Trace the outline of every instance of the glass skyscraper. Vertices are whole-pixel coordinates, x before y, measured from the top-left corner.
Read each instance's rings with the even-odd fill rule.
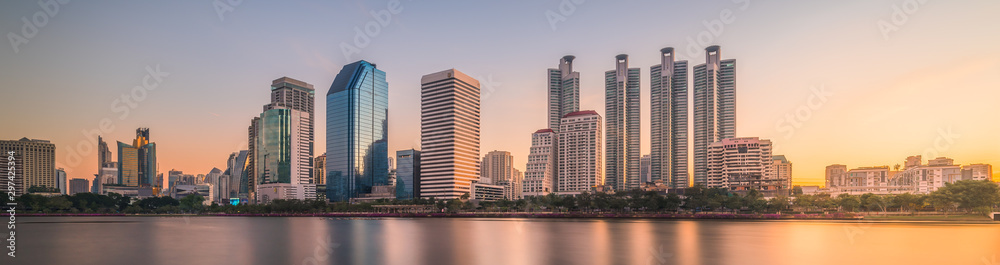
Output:
[[[138,128],[136,131],[136,138],[131,145],[118,141],[118,157],[119,161],[118,168],[118,183],[125,186],[136,187],[140,186],[145,187],[157,187],[163,185],[156,182],[157,165],[156,160],[156,144],[149,141],[149,128]]]
[[[326,169],[327,179],[326,184],[328,201],[348,201],[363,194],[371,193],[372,187],[378,185],[388,185],[388,116],[388,85],[385,72],[377,69],[375,64],[362,60],[344,66],[333,82],[327,95],[327,148]]]

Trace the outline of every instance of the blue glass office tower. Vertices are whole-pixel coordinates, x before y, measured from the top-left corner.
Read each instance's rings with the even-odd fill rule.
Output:
[[[388,110],[388,86],[384,71],[377,69],[375,64],[362,60],[344,66],[333,82],[327,96],[327,163],[326,167],[327,181],[327,198],[331,201],[345,201],[370,192],[375,185],[388,185],[388,146],[387,142]]]

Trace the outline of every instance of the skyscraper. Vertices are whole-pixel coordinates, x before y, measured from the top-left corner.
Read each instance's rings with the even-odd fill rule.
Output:
[[[694,184],[708,185],[708,152],[710,145],[721,140],[735,137],[735,111],[736,107],[735,96],[735,59],[722,60],[720,46],[711,46],[706,49],[706,63],[694,66],[694,106],[693,110],[694,134],[693,146],[694,160]]]
[[[424,75],[421,79],[421,161],[420,196],[425,198],[454,199],[471,192],[472,181],[477,181],[480,137],[480,82],[455,69]]]
[[[557,186],[556,191],[562,194],[577,194],[588,191],[596,186],[605,185],[605,180],[602,169],[601,163],[602,158],[601,141],[602,134],[601,130],[602,126],[601,116],[594,110],[586,110],[572,113],[565,115],[560,123],[560,128],[558,132],[558,159]]]
[[[688,70],[687,61],[675,61],[674,49],[669,47],[660,50],[660,58],[661,64],[652,66],[650,70],[650,76],[651,84],[650,88],[651,98],[650,104],[651,136],[650,170],[651,181],[660,181],[672,188],[688,188]]]
[[[47,140],[40,140],[34,139],[22,138],[19,140],[8,140],[0,141],[0,152],[6,157],[13,156],[15,164],[14,169],[14,177],[13,182],[16,196],[20,196],[26,192],[30,187],[42,187],[50,189],[58,188],[56,184],[57,180],[55,172],[55,152],[56,146]],[[2,166],[0,171],[6,179],[9,173],[9,166]]]
[[[98,136],[98,145],[97,143],[98,149],[98,175],[103,175],[103,168],[110,167],[110,163],[112,162],[113,157],[108,145],[101,136]]]
[[[149,128],[138,128],[136,131],[136,137],[131,145],[118,141],[118,183],[130,187],[158,187],[163,184],[156,183],[157,166],[156,159],[156,144],[150,141]]]
[[[224,175],[228,176],[227,191],[222,194],[220,198],[224,199],[227,204],[229,199],[234,198],[238,198],[241,202],[245,201],[249,198],[247,192],[247,178],[246,171],[248,156],[248,150],[241,150],[231,154],[227,162],[227,168]],[[168,178],[173,176],[173,174],[169,174]]]
[[[555,191],[555,182],[557,167],[557,149],[558,145],[556,143],[558,139],[553,129],[542,129],[532,133],[532,144],[530,148],[528,160],[525,170],[522,186],[522,196],[545,196]]]
[[[256,168],[256,157],[257,135],[257,131],[260,121],[260,117],[253,117],[249,126],[248,127],[248,149],[246,170],[246,186],[241,186],[241,190],[246,187],[245,195],[246,193],[249,203],[257,203],[256,194],[258,183],[258,179]]]
[[[628,68],[628,55],[621,54],[616,56],[616,69],[605,73],[605,80],[606,92],[605,96],[606,116],[606,180],[605,184],[610,186],[615,190],[623,190],[639,188],[640,132],[640,68]]]
[[[548,89],[548,116],[549,128],[554,130],[559,128],[559,123],[562,117],[569,113],[578,111],[580,103],[580,81],[579,72],[573,71],[572,64],[575,57],[571,55],[566,55],[560,59],[560,63],[558,68],[552,68],[548,69],[549,80]]]
[[[275,199],[296,199],[303,200],[315,197],[315,185],[311,184],[312,172],[314,133],[313,127],[314,121],[314,89],[312,85],[292,78],[283,77],[273,81],[271,87],[271,103],[264,106],[259,119],[252,121],[251,129],[256,129],[249,138],[254,138],[253,151],[254,181],[256,185],[256,201],[265,203]]]
[[[396,152],[396,182],[395,186],[396,190],[396,198],[401,200],[418,198],[420,197],[419,190],[419,183],[421,172],[420,168],[421,152],[413,149],[401,150]]]
[[[326,183],[327,192],[326,197],[331,201],[346,201],[372,192],[372,186],[388,185],[388,136],[388,85],[385,72],[377,68],[375,64],[362,60],[344,66],[333,82],[327,95],[326,175],[328,175]]]

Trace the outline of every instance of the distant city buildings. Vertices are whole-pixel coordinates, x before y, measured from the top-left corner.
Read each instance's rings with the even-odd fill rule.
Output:
[[[787,159],[784,155],[775,155],[773,157],[772,170],[778,179],[782,181],[782,185],[779,189],[785,190],[789,190],[793,188],[792,181],[793,181],[792,174],[792,162]]]
[[[712,186],[709,179],[709,149],[712,144],[730,138],[734,138],[736,134],[735,119],[736,112],[735,79],[735,59],[721,60],[721,50],[719,46],[711,46],[706,49],[706,63],[694,66],[693,83],[694,88],[693,109],[693,124],[694,132],[693,147],[694,185]]]
[[[861,167],[846,171],[847,165],[831,165],[826,167],[826,188],[818,191],[834,194],[847,194],[858,195],[868,193],[883,195],[908,193],[915,194],[927,194],[935,191],[947,184],[962,180],[992,180],[992,166],[988,164],[972,164],[963,166],[954,163],[953,159],[942,157],[930,160],[923,164],[921,156],[910,156],[904,162],[905,167],[898,171],[898,164],[895,170],[887,166]]]
[[[248,163],[249,155],[249,150],[240,150],[240,151],[232,153],[227,161],[227,169],[223,174],[228,181],[227,185],[226,192],[220,195],[220,199],[221,203],[228,203],[234,199],[238,199],[239,202],[249,202],[248,179],[246,168]]]
[[[570,113],[564,116],[560,123],[560,128],[558,132],[558,160],[557,183],[556,193],[572,195],[590,191],[593,187],[606,185],[601,164],[603,153],[601,149],[602,135],[602,118],[596,111],[588,110]]]
[[[326,162],[326,153],[323,154],[316,157],[313,164],[314,166],[313,179],[313,183],[317,185],[326,185],[326,176],[325,172]]]
[[[522,196],[544,196],[556,191],[554,184],[557,171],[557,134],[551,129],[542,129],[533,133],[531,137],[531,145],[527,163],[522,184]]]
[[[297,199],[302,200],[315,198],[315,185],[311,183],[312,173],[314,132],[313,128],[314,118],[313,113],[314,89],[312,85],[295,79],[284,77],[273,81],[271,87],[271,103],[266,105],[258,120],[254,120],[251,128],[256,129],[251,138],[256,140],[253,146],[254,181],[256,182],[256,201],[263,203],[276,199]]]
[[[118,172],[119,174],[117,183],[124,186],[131,187],[152,187],[157,188],[162,185],[156,182],[157,169],[156,154],[156,144],[150,141],[149,128],[138,128],[136,131],[136,136],[131,145],[118,141]]]
[[[652,169],[651,164],[651,155],[643,155],[640,159],[640,181],[645,184],[647,182],[651,182],[651,173]]]
[[[57,168],[55,173],[56,179],[56,184],[59,194],[63,194],[64,195],[68,193],[67,180],[67,176],[65,171],[62,167],[58,169]]]
[[[22,138],[18,140],[4,140],[0,141],[0,151],[3,151],[4,158],[13,156],[15,161],[13,187],[17,196],[21,196],[27,192],[29,188],[36,187],[52,190],[58,189],[55,162],[55,154],[56,146],[47,140],[40,140],[34,139]],[[2,170],[5,176],[10,173],[8,167],[4,166]]]
[[[660,49],[660,64],[650,67],[650,108],[651,134],[650,175],[651,181],[658,181],[672,188],[685,188],[689,186],[688,179],[688,124],[689,105],[688,100],[688,66],[687,61],[676,61],[673,47]]]
[[[480,166],[480,173],[479,183],[488,184],[499,185],[503,187],[504,199],[511,200],[519,199],[522,193],[521,189],[522,179],[521,172],[513,167],[513,162],[514,158],[510,152],[494,150],[486,154],[482,159]]]
[[[396,152],[396,171],[395,192],[396,198],[402,200],[408,199],[421,198],[419,193],[421,170],[421,152],[414,149],[402,150]]]
[[[421,78],[421,157],[420,196],[426,198],[455,199],[472,192],[472,183],[477,180],[480,137],[480,82],[455,69],[450,69],[426,75]]]
[[[89,188],[89,181],[85,179],[78,178],[74,178],[74,179],[69,180],[69,194],[67,195],[74,195],[78,193],[85,193],[90,191]]]
[[[606,149],[605,184],[617,191],[639,188],[639,167],[641,134],[640,125],[640,68],[628,68],[628,55],[620,54],[615,57],[616,69],[605,72],[605,89]]]
[[[388,85],[385,72],[377,68],[375,64],[362,60],[344,66],[333,82],[327,95],[326,175],[328,175],[326,183],[327,197],[329,201],[346,201],[372,192],[372,187],[389,185],[388,176]]]

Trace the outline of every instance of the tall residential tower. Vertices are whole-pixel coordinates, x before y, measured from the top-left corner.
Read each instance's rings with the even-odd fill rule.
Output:
[[[651,181],[660,181],[672,188],[688,188],[688,72],[687,61],[675,61],[674,49],[669,47],[660,50],[660,58],[661,64],[652,66],[650,70],[650,76],[651,84],[650,88],[651,98],[650,104],[651,134],[650,174]]]
[[[605,184],[611,186],[615,191],[639,188],[640,144],[640,68],[628,68],[628,56],[624,54],[616,55],[616,69],[605,73],[606,96],[605,101],[606,109],[605,113],[606,125],[606,180]]]
[[[573,71],[573,60],[576,58],[570,54],[561,58],[559,67],[548,69],[549,82],[548,85],[548,120],[549,128],[555,130],[559,129],[559,123],[562,117],[569,113],[578,111],[580,107],[580,81],[579,72]]]
[[[722,60],[720,46],[711,46],[706,48],[706,63],[694,66],[693,80],[694,84],[693,115],[694,138],[693,142],[694,164],[694,184],[709,185],[708,174],[708,152],[711,144],[726,139],[734,138],[736,134],[735,120],[736,116],[735,77],[735,59]]]

